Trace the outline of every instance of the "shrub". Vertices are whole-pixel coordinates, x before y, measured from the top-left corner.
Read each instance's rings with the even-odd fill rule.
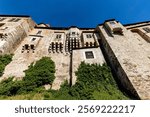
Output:
[[[12,56],[14,55],[1,55],[0,58],[0,76],[4,75],[3,74],[3,70],[4,71],[6,65],[10,63],[12,60]]]
[[[46,84],[52,84],[53,81],[55,77],[54,75],[55,71],[55,65],[53,61],[49,58],[47,57],[43,57],[43,58],[35,63],[35,65],[31,64],[29,67],[29,69],[25,71],[26,75],[22,81],[16,81],[12,82],[13,78],[8,78],[8,79],[1,82],[0,85],[0,95],[5,95],[10,96],[18,94],[24,94],[28,92],[34,91],[36,92],[40,90],[41,90],[40,87]],[[4,59],[2,59],[0,58],[1,61],[6,61],[3,63],[9,63]],[[8,56],[7,60],[9,58]]]
[[[5,95],[10,96],[18,94],[19,89],[22,87],[23,87],[23,85],[21,81],[17,81],[13,82],[13,80],[12,82],[13,78],[8,78],[8,79],[1,82],[0,85],[0,95]]]
[[[66,81],[61,87],[59,91],[55,91],[51,90],[49,91],[52,95],[48,98],[50,99],[73,100],[71,99],[85,100],[104,99],[128,99],[119,89],[117,86],[117,84],[112,76],[110,68],[105,64],[101,65],[103,66],[96,64],[87,64],[83,62],[82,62],[79,67],[77,72],[76,73],[77,78],[77,82],[74,86],[70,87]]]
[[[71,87],[73,88],[71,92],[72,95],[77,96],[78,99],[128,99],[128,97],[124,96],[122,92],[119,89],[116,82],[115,81],[111,73],[111,71],[109,67],[105,64],[101,65],[103,66],[96,64],[87,64],[83,62],[82,62],[80,66],[79,67],[78,71],[76,73],[78,81],[78,82],[75,86]]]
[[[37,61],[35,65],[31,64],[31,66],[29,66],[29,69],[25,71],[26,75],[23,80],[28,83],[30,84],[30,83],[32,84],[33,82],[33,85],[37,85],[37,87],[39,87],[46,84],[52,84],[52,83],[55,78],[54,74],[55,72],[55,65],[53,61],[49,58],[47,57],[43,57],[41,60]]]

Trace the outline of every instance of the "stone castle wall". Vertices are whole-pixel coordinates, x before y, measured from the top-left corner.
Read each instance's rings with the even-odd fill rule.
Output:
[[[5,69],[4,74],[2,78],[13,76],[17,78],[24,77],[24,72],[32,62],[35,62],[45,56],[51,57],[56,65],[56,78],[52,86],[53,89],[59,89],[61,84],[66,80],[72,84],[75,84],[76,80],[75,72],[82,61],[84,61],[91,64],[94,63],[102,64],[106,62],[109,64],[117,78],[121,84],[124,88],[135,96],[141,99],[150,99],[150,45],[150,22],[145,22],[123,25],[119,22],[115,20],[108,20],[94,28],[80,28],[72,26],[67,28],[55,27],[51,27],[46,24],[41,24],[37,25],[30,17],[12,16],[0,16],[0,54],[14,53],[13,60]],[[21,69],[15,70],[13,68],[20,68]]]

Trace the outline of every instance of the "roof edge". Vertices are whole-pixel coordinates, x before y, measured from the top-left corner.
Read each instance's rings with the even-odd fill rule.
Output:
[[[144,23],[150,23],[150,21],[141,21],[143,22],[139,22],[133,23],[125,24],[122,26],[130,26],[139,24]]]
[[[25,17],[29,18],[31,16],[27,15],[6,15],[0,14],[0,17]]]
[[[47,29],[60,30],[68,30],[73,26],[69,27],[41,27],[35,26],[36,29]],[[96,28],[83,28],[75,27],[82,30],[87,30],[94,29]]]

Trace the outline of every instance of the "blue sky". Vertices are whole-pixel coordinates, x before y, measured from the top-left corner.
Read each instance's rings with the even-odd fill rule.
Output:
[[[96,27],[98,23],[99,24],[104,22],[104,20],[110,19],[114,18],[124,24],[138,22],[150,20],[150,0],[0,0],[0,14],[7,14],[26,15],[30,15],[37,23],[41,23],[42,22],[47,23],[54,27],[65,27],[75,25],[79,27]]]

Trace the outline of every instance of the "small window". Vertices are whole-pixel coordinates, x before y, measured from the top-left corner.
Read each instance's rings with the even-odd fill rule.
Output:
[[[148,33],[150,33],[150,28],[148,27],[142,29]]]
[[[88,51],[86,52],[85,53],[86,59],[93,59],[94,57],[94,55],[92,51]]]
[[[4,25],[4,23],[0,23],[0,27]]]
[[[13,18],[8,21],[10,22],[17,22],[22,19],[17,18]]]
[[[13,18],[8,21],[9,22],[11,22],[15,20],[17,18]]]
[[[112,25],[113,25],[117,24],[113,21],[108,22]]]
[[[21,19],[18,18],[13,21],[16,22],[17,22],[21,20]]]
[[[75,35],[75,32],[72,32],[72,35]]]
[[[36,39],[37,38],[32,38],[32,41],[35,41]]]
[[[56,39],[60,39],[61,38],[61,34],[57,34],[56,37]]]
[[[30,45],[30,48],[33,50],[35,50],[35,46],[34,45]]]
[[[87,34],[86,37],[88,38],[92,38],[92,35],[91,34]]]
[[[26,49],[24,50],[29,50],[29,45],[27,44],[25,44],[24,48]]]
[[[1,32],[0,34],[0,38],[3,38],[3,34]]]
[[[3,21],[7,18],[0,18],[0,21]]]
[[[39,31],[38,30],[37,35],[40,35],[42,32],[43,31]]]

